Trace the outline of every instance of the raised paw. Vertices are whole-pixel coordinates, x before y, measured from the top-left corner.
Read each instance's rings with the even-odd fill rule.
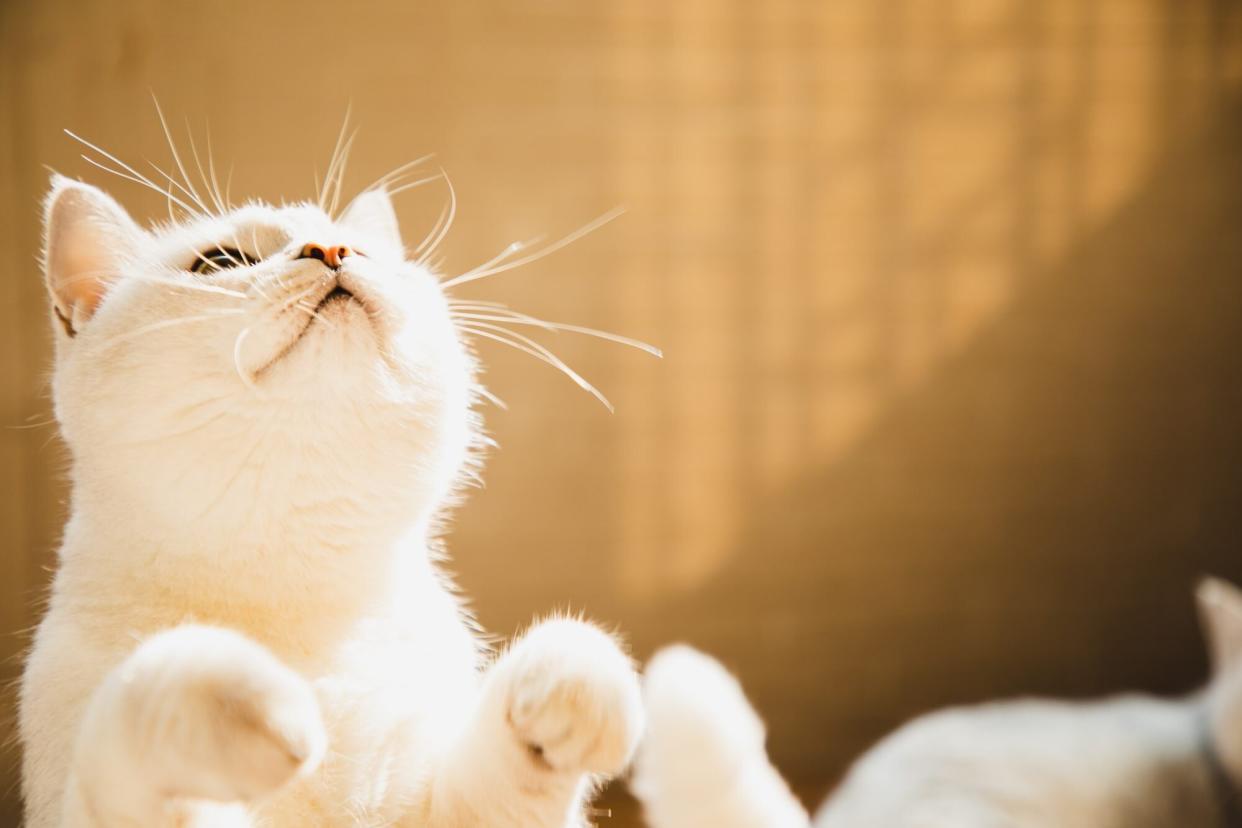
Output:
[[[326,735],[317,702],[309,684],[258,644],[237,633],[215,627],[182,626],[149,638],[116,670],[102,688],[93,713],[104,742],[123,746],[133,762],[169,796],[224,801],[252,801],[272,792],[317,764],[326,748]]]
[[[623,769],[631,758],[642,731],[643,715],[639,683],[631,662],[612,637],[593,625],[580,621],[560,619],[538,624],[509,651],[501,665],[507,694],[506,717],[516,737],[530,750],[536,760],[557,771],[615,774]]]

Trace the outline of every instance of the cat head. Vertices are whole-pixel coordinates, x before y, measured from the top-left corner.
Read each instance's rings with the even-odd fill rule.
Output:
[[[1226,581],[1207,577],[1199,586],[1196,596],[1201,622],[1207,639],[1212,676],[1207,695],[1208,716],[1216,753],[1237,784],[1242,784],[1242,591]]]
[[[362,193],[336,218],[312,204],[277,206],[257,203],[144,229],[114,200],[96,187],[55,176],[45,206],[45,273],[57,354],[53,386],[56,414],[74,458],[75,498],[94,499],[107,509],[180,526],[183,531],[254,528],[263,520],[324,517],[356,528],[408,520],[434,508],[453,487],[473,440],[474,363],[460,338],[439,282],[427,269],[407,258],[389,196],[382,188]]]

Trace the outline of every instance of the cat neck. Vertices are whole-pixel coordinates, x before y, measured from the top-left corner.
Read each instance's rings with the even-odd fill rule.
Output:
[[[76,501],[66,530],[52,602],[72,604],[79,616],[110,624],[121,618],[127,634],[143,635],[187,621],[225,626],[245,632],[280,652],[327,652],[359,624],[378,617],[398,620],[421,594],[443,588],[428,551],[432,512],[428,511],[404,525],[361,524],[333,530],[328,518],[275,519],[272,525],[251,529],[179,531],[158,521],[118,521],[115,503],[97,504],[84,497]]]

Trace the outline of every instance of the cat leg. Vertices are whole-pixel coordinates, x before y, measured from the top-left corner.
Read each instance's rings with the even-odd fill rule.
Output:
[[[683,644],[661,650],[645,668],[644,695],[648,726],[629,786],[641,802],[650,828],[685,828],[710,825],[714,828],[809,828],[809,816],[766,755],[764,724],[747,700],[737,680],[718,661]]]
[[[63,828],[112,828],[166,825],[231,828],[251,825],[244,804],[256,801],[317,764],[327,744],[315,695],[306,681],[275,659],[265,648],[239,634],[218,628],[184,625],[146,640],[102,681],[88,705],[77,738],[61,821]]]
[[[632,756],[641,732],[643,717],[640,688],[630,660],[608,634],[586,622],[559,618],[538,624],[511,646],[487,672],[476,713],[461,739],[437,770],[427,811],[409,824],[450,828],[481,824],[492,828],[562,828],[582,825],[582,806],[597,782],[624,769]]]

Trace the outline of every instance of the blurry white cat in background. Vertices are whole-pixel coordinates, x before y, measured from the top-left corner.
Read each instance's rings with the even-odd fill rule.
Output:
[[[541,353],[507,325],[534,322],[497,306],[449,300],[445,287],[519,264],[512,251],[458,279],[440,283],[423,264],[449,225],[445,219],[408,259],[388,195],[398,178],[388,176],[335,215],[343,163],[335,159],[320,205],[230,207],[207,175],[162,187],[104,153],[113,169],[166,193],[186,214],[165,226],[143,230],[102,190],[56,176],[46,203],[46,275],[56,330],[55,412],[72,455],[72,501],[48,611],[38,629],[21,687],[20,734],[24,749],[23,785],[28,826],[245,826],[378,825],[578,827],[593,782],[625,767],[642,728],[640,690],[629,660],[612,637],[586,621],[561,618],[537,623],[486,669],[485,646],[437,565],[437,519],[454,498],[479,442],[475,365],[462,337],[475,332]]]
[[[861,758],[813,821],[815,828],[1236,828],[1242,821],[1242,593],[1224,582],[1207,580],[1197,596],[1212,655],[1213,679],[1203,692],[1177,701],[1134,695],[1092,703],[1029,701],[990,704],[929,714],[901,728]],[[653,828],[805,828],[811,821],[765,755],[763,726],[734,679],[714,660],[685,646],[659,653],[648,667],[645,690],[649,731],[636,761],[633,784]]]

